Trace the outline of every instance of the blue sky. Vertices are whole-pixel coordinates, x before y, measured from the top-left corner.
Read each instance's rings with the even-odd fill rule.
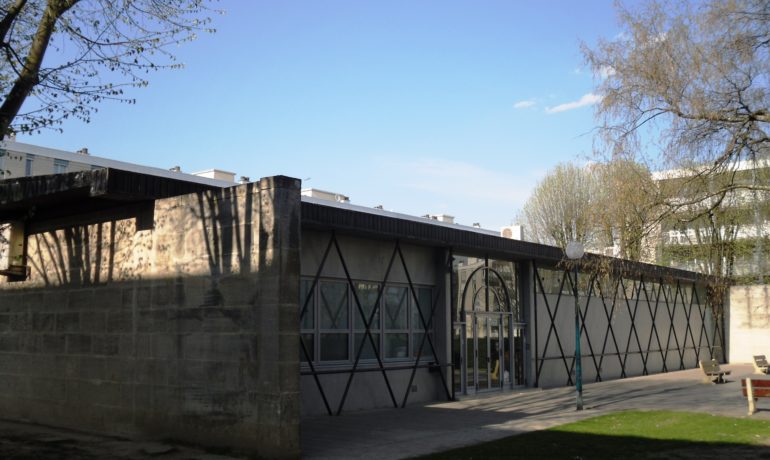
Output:
[[[255,178],[279,174],[307,179],[303,185],[347,194],[356,205],[375,206],[409,214],[448,213],[467,226],[475,222],[492,229],[509,224],[537,181],[556,163],[590,157],[595,123],[592,110],[594,79],[585,67],[579,48],[580,39],[592,45],[598,37],[614,37],[619,30],[611,1],[271,1],[223,0],[219,5],[227,14],[213,18],[218,32],[174,49],[186,68],[151,75],[149,87],[134,91],[136,105],[103,103],[88,125],[74,120],[63,125],[64,133],[46,132],[17,140],[72,151],[87,147],[94,155],[166,168],[178,165],[187,173],[214,167]]]

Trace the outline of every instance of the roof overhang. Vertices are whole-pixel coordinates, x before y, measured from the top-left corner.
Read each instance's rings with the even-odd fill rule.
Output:
[[[5,221],[29,217],[40,212],[53,211],[58,214],[72,214],[83,210],[94,211],[122,204],[150,201],[156,199],[222,188],[210,185],[108,168],[79,172],[8,179],[0,181],[0,219]]]

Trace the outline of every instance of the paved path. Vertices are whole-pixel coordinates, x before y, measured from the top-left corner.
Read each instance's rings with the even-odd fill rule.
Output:
[[[698,369],[583,385],[586,411],[576,412],[573,387],[545,390],[533,389],[395,410],[391,409],[349,413],[339,417],[321,416],[302,420],[302,446],[304,458],[394,459],[424,454],[495,439],[518,433],[542,429],[610,412],[632,409],[663,409],[700,412],[737,417],[747,417],[747,403],[740,390],[740,378],[751,375],[752,365],[735,364],[722,367],[733,371],[726,384],[703,384],[702,372]],[[753,415],[754,419],[770,420],[770,403],[761,399],[758,407],[766,409]]]
[[[8,460],[143,460],[151,458],[161,460],[241,460],[241,458],[211,453],[199,448],[169,442],[133,440],[79,432],[71,430],[49,427],[33,424],[1,420],[0,425],[0,459]]]
[[[575,412],[574,388],[561,388],[546,390],[534,389],[470,398],[455,402],[439,403],[396,410],[390,409],[349,413],[339,417],[322,416],[304,419],[302,423],[302,447],[305,458],[365,459],[370,460],[409,457],[499,438],[513,434],[547,428],[593,416],[626,409],[665,409],[701,412],[738,417],[747,417],[747,403],[740,391],[739,379],[750,374],[753,368],[749,365],[726,365],[732,372],[728,383],[721,385],[703,384],[700,369],[584,385],[585,411]],[[0,421],[0,458],[60,460],[68,459],[91,460],[110,458],[133,460],[152,458],[163,460],[230,460],[235,458],[173,443],[136,441],[88,434],[21,423]],[[770,420],[770,400],[760,400],[759,411],[751,418]]]

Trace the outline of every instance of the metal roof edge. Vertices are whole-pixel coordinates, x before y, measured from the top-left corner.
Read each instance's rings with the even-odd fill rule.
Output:
[[[353,211],[394,218],[448,228],[457,229],[492,236],[499,236],[499,232],[492,230],[452,223],[443,222],[422,217],[358,205],[347,203],[335,202],[323,199],[301,195],[302,202],[312,203],[316,205],[332,207],[342,209],[347,209]]]
[[[396,238],[415,243],[451,247],[461,251],[476,251],[487,254],[491,257],[507,255],[515,259],[540,261],[551,268],[564,259],[564,252],[558,247],[525,241],[505,238],[495,232],[474,228],[434,221],[423,218],[347,204],[326,201],[302,196],[302,225],[309,228],[331,229],[374,237]],[[585,257],[596,260],[609,259],[612,271],[629,273],[634,272],[641,276],[668,277],[695,282],[716,282],[720,277],[668,267],[590,253]]]

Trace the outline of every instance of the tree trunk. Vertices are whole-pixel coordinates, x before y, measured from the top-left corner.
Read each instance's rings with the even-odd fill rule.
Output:
[[[39,82],[39,71],[52,35],[57,22],[62,15],[80,0],[49,0],[43,14],[21,71],[0,108],[0,133],[4,136],[9,133],[11,124],[31,91]]]

